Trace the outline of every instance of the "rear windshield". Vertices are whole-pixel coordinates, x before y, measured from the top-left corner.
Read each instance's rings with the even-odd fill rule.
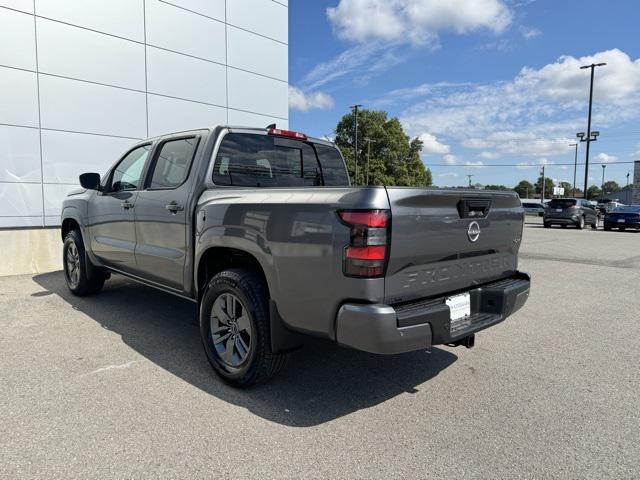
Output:
[[[569,208],[576,205],[576,200],[574,199],[554,199],[549,202],[549,208],[559,208],[564,209]]]
[[[543,206],[542,204],[534,203],[523,203],[523,207],[526,208],[543,208]]]
[[[263,187],[328,186],[349,186],[348,179],[344,163],[337,149],[307,142],[265,135],[253,134],[229,133],[223,139],[214,165],[213,180],[217,185]]]

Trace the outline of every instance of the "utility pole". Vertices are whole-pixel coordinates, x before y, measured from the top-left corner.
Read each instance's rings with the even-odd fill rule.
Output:
[[[602,178],[601,191],[601,195],[604,196],[605,192],[604,190],[605,174],[606,165],[603,164],[602,167]]]
[[[370,157],[370,151],[371,143],[373,140],[369,138],[364,139],[368,142],[367,165],[366,163],[366,185],[369,185],[369,177]]]
[[[468,181],[469,187],[471,190],[472,184],[472,177],[475,175],[470,174],[466,175],[468,176]]]
[[[626,186],[628,190],[629,182],[630,172],[628,172],[626,176]]]
[[[587,142],[586,149],[585,174],[584,186],[585,198],[588,185],[589,154],[591,140],[592,141],[596,140],[592,138],[591,125],[593,94],[594,74],[595,68],[606,65],[606,63],[599,63],[597,64],[593,63],[590,65],[581,66],[580,69],[591,69],[590,88],[589,100],[588,119],[588,127],[587,131],[586,140],[580,139]],[[593,135],[596,137],[598,135]]]
[[[358,183],[358,113],[359,109],[363,105],[357,104],[350,107],[354,113],[355,119],[355,130],[354,151],[355,173],[355,185],[359,184]]]
[[[572,197],[575,198],[576,177],[577,167],[578,142],[573,144],[568,145],[570,146],[574,146],[575,147],[574,168],[574,172],[572,188]]]
[[[542,166],[542,170],[541,172],[542,176],[541,193],[541,203],[544,204],[545,196],[545,166]]]

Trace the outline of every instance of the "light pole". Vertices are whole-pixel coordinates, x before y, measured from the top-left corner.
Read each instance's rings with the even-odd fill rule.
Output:
[[[544,204],[545,196],[545,166],[542,166],[542,170],[541,172],[542,176],[541,191],[541,203]]]
[[[572,188],[572,197],[575,198],[576,175],[577,169],[577,161],[578,147],[578,143],[574,143],[569,145],[569,146],[573,146],[575,147],[574,168],[574,172]]]
[[[475,176],[471,174],[467,174],[468,178],[469,189],[471,189],[472,183],[472,177]]]
[[[585,198],[586,200],[586,194],[588,183],[589,155],[590,145],[591,141],[594,141],[595,139],[592,140],[591,124],[592,110],[593,95],[594,73],[596,67],[605,66],[607,63],[599,63],[597,64],[593,63],[590,65],[581,66],[580,69],[591,69],[590,88],[589,100],[588,119],[588,127],[586,136],[586,140],[581,139],[581,141],[585,141],[587,142],[586,149],[585,174],[584,186]],[[598,135],[593,135],[596,137]]]
[[[629,182],[630,172],[628,172],[626,176],[626,186],[628,190]]]
[[[354,151],[355,173],[355,183],[357,186],[358,180],[358,109],[363,105],[357,104],[350,107],[354,113],[355,121],[355,130]]]
[[[602,181],[601,192],[601,196],[602,198],[605,194],[604,187],[605,173],[606,165],[603,164],[602,167]]]

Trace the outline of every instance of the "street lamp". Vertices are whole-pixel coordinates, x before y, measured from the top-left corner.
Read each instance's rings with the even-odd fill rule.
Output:
[[[602,186],[601,188],[602,192],[601,194],[603,198],[605,194],[604,188],[604,184],[605,174],[606,165],[603,164],[602,167]]]
[[[575,197],[575,190],[576,180],[577,164],[578,144],[579,143],[574,143],[569,145],[571,148],[571,146],[575,147],[574,168],[574,172],[572,188],[572,197],[576,198]]]
[[[629,181],[630,173],[629,171],[626,175],[626,186],[628,189],[629,183]]]
[[[581,66],[580,69],[591,69],[589,103],[588,116],[588,127],[586,135],[586,139],[579,137],[581,142],[586,141],[587,142],[586,149],[585,174],[584,186],[585,198],[586,200],[586,195],[588,183],[589,154],[591,140],[595,141],[598,135],[593,136],[591,130],[592,107],[593,99],[594,72],[596,67],[605,66],[607,63],[599,63],[597,64],[593,63],[590,65]]]

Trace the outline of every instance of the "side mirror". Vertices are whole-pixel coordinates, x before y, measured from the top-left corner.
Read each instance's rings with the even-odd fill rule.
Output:
[[[100,175],[97,173],[84,173],[79,176],[80,185],[85,189],[94,190],[99,190],[100,186]]]

